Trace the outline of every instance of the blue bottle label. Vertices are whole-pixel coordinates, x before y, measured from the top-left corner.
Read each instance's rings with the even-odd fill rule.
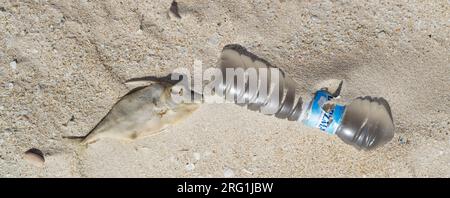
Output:
[[[341,123],[343,118],[343,116],[345,109],[344,105],[335,104],[329,103],[331,104],[325,104],[329,101],[333,99],[333,96],[325,90],[320,90],[316,92],[309,109],[307,110],[305,119],[302,121],[306,125],[315,128],[319,128],[319,129],[328,133],[329,134],[334,134]]]

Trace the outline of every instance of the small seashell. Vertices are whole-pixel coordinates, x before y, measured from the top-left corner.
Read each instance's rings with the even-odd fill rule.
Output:
[[[252,175],[253,175],[253,172],[250,171],[244,168],[244,169],[241,170],[247,174]]]
[[[234,177],[234,173],[233,170],[232,170],[229,168],[225,168],[224,173],[224,177],[228,178],[233,177]]]
[[[200,153],[193,153],[193,156],[196,161],[200,160],[201,156]]]
[[[404,137],[399,137],[398,140],[399,143],[403,145],[403,144],[407,144],[408,143],[408,139]]]
[[[14,88],[14,84],[10,82],[6,84],[5,87],[6,89],[11,90]]]
[[[193,163],[189,163],[185,166],[185,170],[188,171],[193,171],[195,169],[195,165]]]
[[[169,9],[169,17],[174,17],[180,19],[181,19],[181,14],[180,16],[178,4],[176,1],[173,1]]]
[[[17,66],[17,64],[16,60],[12,60],[14,61],[10,62],[10,66],[12,70],[16,70]]]
[[[33,148],[31,149],[30,149],[24,153],[24,159],[29,163],[37,167],[43,167],[45,161],[43,153],[40,150]]]

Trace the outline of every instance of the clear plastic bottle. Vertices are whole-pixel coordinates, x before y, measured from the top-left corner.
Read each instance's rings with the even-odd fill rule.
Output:
[[[249,52],[243,47],[239,45],[233,44],[224,47],[219,64],[222,71],[224,81],[216,91],[221,93],[233,102],[244,101],[244,105],[250,110],[263,112],[263,109],[270,112],[279,118],[294,121],[298,121],[310,127],[317,128],[330,134],[335,134],[346,143],[363,150],[370,150],[378,147],[390,141],[394,135],[394,129],[393,120],[389,105],[385,99],[377,97],[359,97],[346,104],[337,103],[335,99],[339,94],[340,88],[333,94],[329,92],[325,89],[317,91],[310,100],[297,96],[296,91],[297,84],[278,68],[276,69],[278,78],[275,82],[269,72],[262,74],[258,72],[258,83],[256,87],[260,87],[267,82],[273,91],[268,94],[261,94],[257,91],[250,91],[250,84],[248,78],[244,78],[250,74],[244,72],[241,77],[226,81],[227,69],[232,68],[241,68],[245,70],[251,68],[275,68],[266,61]],[[246,86],[236,86],[237,79],[247,79],[242,83]]]

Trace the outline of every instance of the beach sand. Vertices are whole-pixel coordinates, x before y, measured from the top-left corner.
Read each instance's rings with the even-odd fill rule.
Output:
[[[180,18],[169,12],[172,0],[142,1],[68,1],[46,0],[0,1],[0,177],[450,177],[450,1],[407,1],[293,1],[289,0],[213,1],[178,0]],[[86,135],[101,119],[118,99],[130,90],[124,83],[127,79],[149,75],[164,76],[179,67],[192,68],[195,60],[201,61],[204,68],[215,67],[222,48],[229,43],[237,43],[282,69],[299,84],[299,89],[305,93],[312,92],[315,86],[329,79],[344,79],[344,85],[341,96],[348,99],[368,95],[385,97],[390,103],[396,128],[393,140],[383,147],[371,152],[359,151],[345,144],[338,138],[300,124],[260,114],[232,104],[204,104],[186,120],[165,130],[159,134],[133,142],[104,139],[84,148],[62,137]],[[37,148],[45,154],[44,167],[36,167],[24,160],[24,152],[31,148]]]

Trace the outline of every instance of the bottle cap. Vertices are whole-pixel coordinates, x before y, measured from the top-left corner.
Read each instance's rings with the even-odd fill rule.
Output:
[[[348,105],[346,106],[346,110],[344,114],[344,118],[341,124],[336,131],[336,135],[345,142],[359,149],[368,150],[374,149],[389,142],[394,137],[394,127],[393,120],[389,104],[384,98],[365,96],[367,97],[360,97],[354,100]]]

